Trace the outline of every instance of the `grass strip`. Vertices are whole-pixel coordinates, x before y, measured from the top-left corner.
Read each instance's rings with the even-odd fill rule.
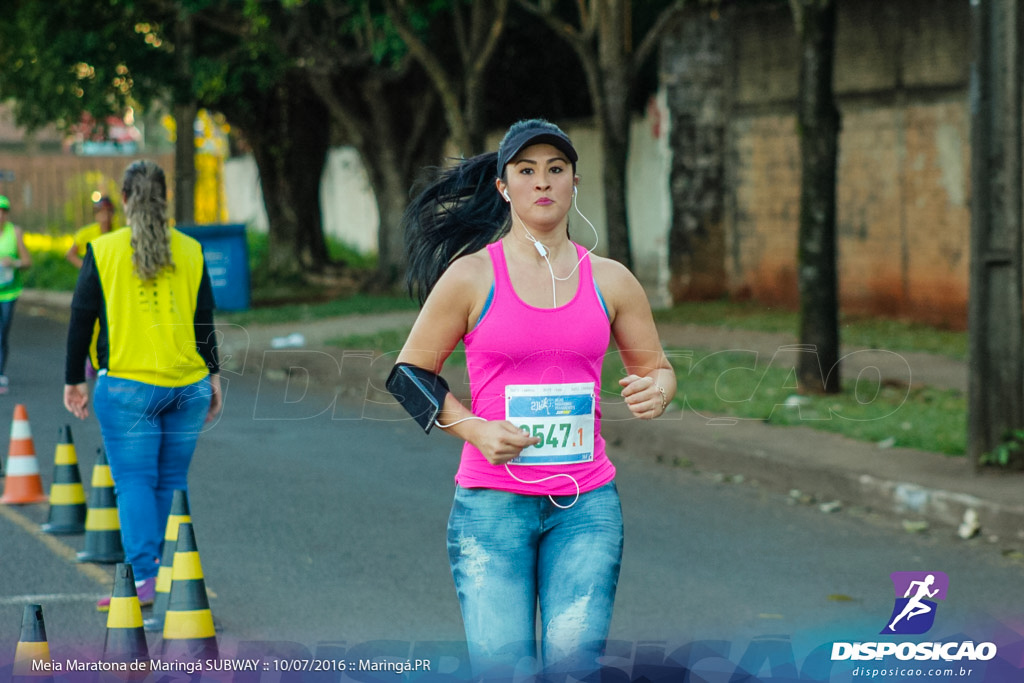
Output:
[[[937,354],[960,360],[967,357],[967,333],[963,331],[945,330],[919,323],[893,319],[846,315],[841,315],[839,332],[841,343],[852,347],[886,349],[897,351],[911,351]],[[655,311],[655,318],[658,323],[703,325],[739,330],[796,334],[799,327],[799,316],[796,312],[749,302],[714,301],[679,304],[670,309]]]
[[[855,381],[844,380],[842,393],[825,396],[805,396],[797,394],[795,372],[788,368],[773,366],[746,352],[692,349],[693,355],[688,364],[678,360],[675,367],[678,385],[675,404],[686,411],[709,419],[722,416],[757,420],[776,426],[804,426],[840,434],[853,439],[876,443],[883,447],[903,447],[952,455],[964,455],[966,440],[966,397],[960,391],[921,386],[893,385],[864,374]],[[616,386],[615,381],[624,371],[609,358],[605,373],[604,389],[610,391]]]
[[[845,380],[841,394],[825,396],[797,395],[795,373],[792,369],[770,364],[751,352],[687,349],[687,354],[673,354],[678,385],[675,405],[698,418],[709,419],[724,417],[759,421],[775,426],[803,426],[839,434],[856,440],[875,443],[883,448],[902,447],[956,456],[964,456],[966,440],[966,398],[962,392],[923,386],[907,386],[882,382],[866,373],[855,381]],[[327,344],[346,349],[373,350],[380,353],[394,352],[402,348],[409,330],[391,330],[372,335],[352,336],[332,340]],[[618,380],[625,372],[617,353],[611,352],[605,359],[601,391],[613,394],[619,394]],[[449,358],[448,367],[465,367],[464,349],[460,345]]]

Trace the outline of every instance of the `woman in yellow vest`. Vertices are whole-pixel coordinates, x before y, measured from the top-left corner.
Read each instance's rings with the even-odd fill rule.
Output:
[[[9,353],[9,337],[16,302],[23,289],[21,271],[31,265],[31,257],[24,243],[22,229],[7,220],[10,207],[9,199],[5,196],[0,195],[0,394],[8,392],[8,381],[6,370]]]
[[[212,420],[222,406],[213,318],[214,299],[199,242],[168,226],[166,211],[166,182],[163,170],[151,161],[136,161],[126,169],[122,187],[123,206],[129,226],[97,238],[88,245],[72,302],[65,372],[64,405],[81,420],[88,416],[89,398],[83,364],[88,351],[98,372],[93,399],[117,496],[122,539],[127,561],[132,564],[140,604],[153,602],[158,563],[174,490],[187,488],[188,469],[203,422]],[[98,609],[108,609],[109,599],[99,601]]]

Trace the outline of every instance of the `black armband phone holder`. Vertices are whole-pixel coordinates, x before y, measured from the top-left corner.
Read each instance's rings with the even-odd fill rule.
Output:
[[[397,363],[393,368],[386,382],[386,388],[427,434],[432,429],[450,390],[448,383],[442,377],[428,370],[406,363]]]

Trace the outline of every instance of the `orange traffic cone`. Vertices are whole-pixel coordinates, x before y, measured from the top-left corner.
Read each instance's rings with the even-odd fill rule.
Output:
[[[40,527],[43,532],[54,534],[78,534],[84,532],[84,524],[87,513],[86,499],[78,464],[77,457],[69,424],[62,428],[60,441],[56,447],[54,463],[54,477],[50,492],[50,507],[48,521]]]
[[[116,566],[113,589],[109,609],[103,655],[103,661],[130,663],[149,661],[148,647],[143,627],[143,620],[135,584],[134,575],[131,565],[122,563]],[[140,673],[136,678],[145,678],[149,671],[135,668],[130,670]]]
[[[144,626],[146,631],[159,631],[163,629],[164,619],[168,606],[173,578],[173,566],[180,524],[185,523],[191,523],[190,511],[186,490],[176,490],[173,495],[172,504],[166,527],[162,553],[155,589],[155,597],[152,612],[152,616],[144,620]]]
[[[15,659],[12,672],[12,680],[17,681],[30,681],[37,682],[53,679],[48,669],[51,662],[51,658],[43,618],[41,604],[30,604],[25,606],[20,639],[16,646]]]
[[[168,607],[164,619],[162,653],[163,658],[177,660],[194,660],[219,657],[213,618],[211,613],[192,523],[179,524],[177,545],[173,565],[173,578]]]
[[[43,489],[26,409],[23,404],[16,404],[11,429],[4,493],[0,499],[0,503],[9,504],[26,504],[46,502],[47,497]]]
[[[121,536],[116,497],[113,481],[104,451],[99,447],[96,462],[93,468],[88,508],[85,523],[85,548],[77,554],[77,561],[82,562],[111,563],[123,562],[125,558]]]

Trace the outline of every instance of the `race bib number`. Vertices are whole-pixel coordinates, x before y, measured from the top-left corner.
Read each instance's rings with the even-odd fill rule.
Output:
[[[556,465],[588,462],[594,459],[595,399],[595,383],[587,383],[536,385],[508,385],[505,390],[506,410],[506,419],[540,439],[539,443],[523,450],[519,457],[512,460],[509,464],[528,465]]]

